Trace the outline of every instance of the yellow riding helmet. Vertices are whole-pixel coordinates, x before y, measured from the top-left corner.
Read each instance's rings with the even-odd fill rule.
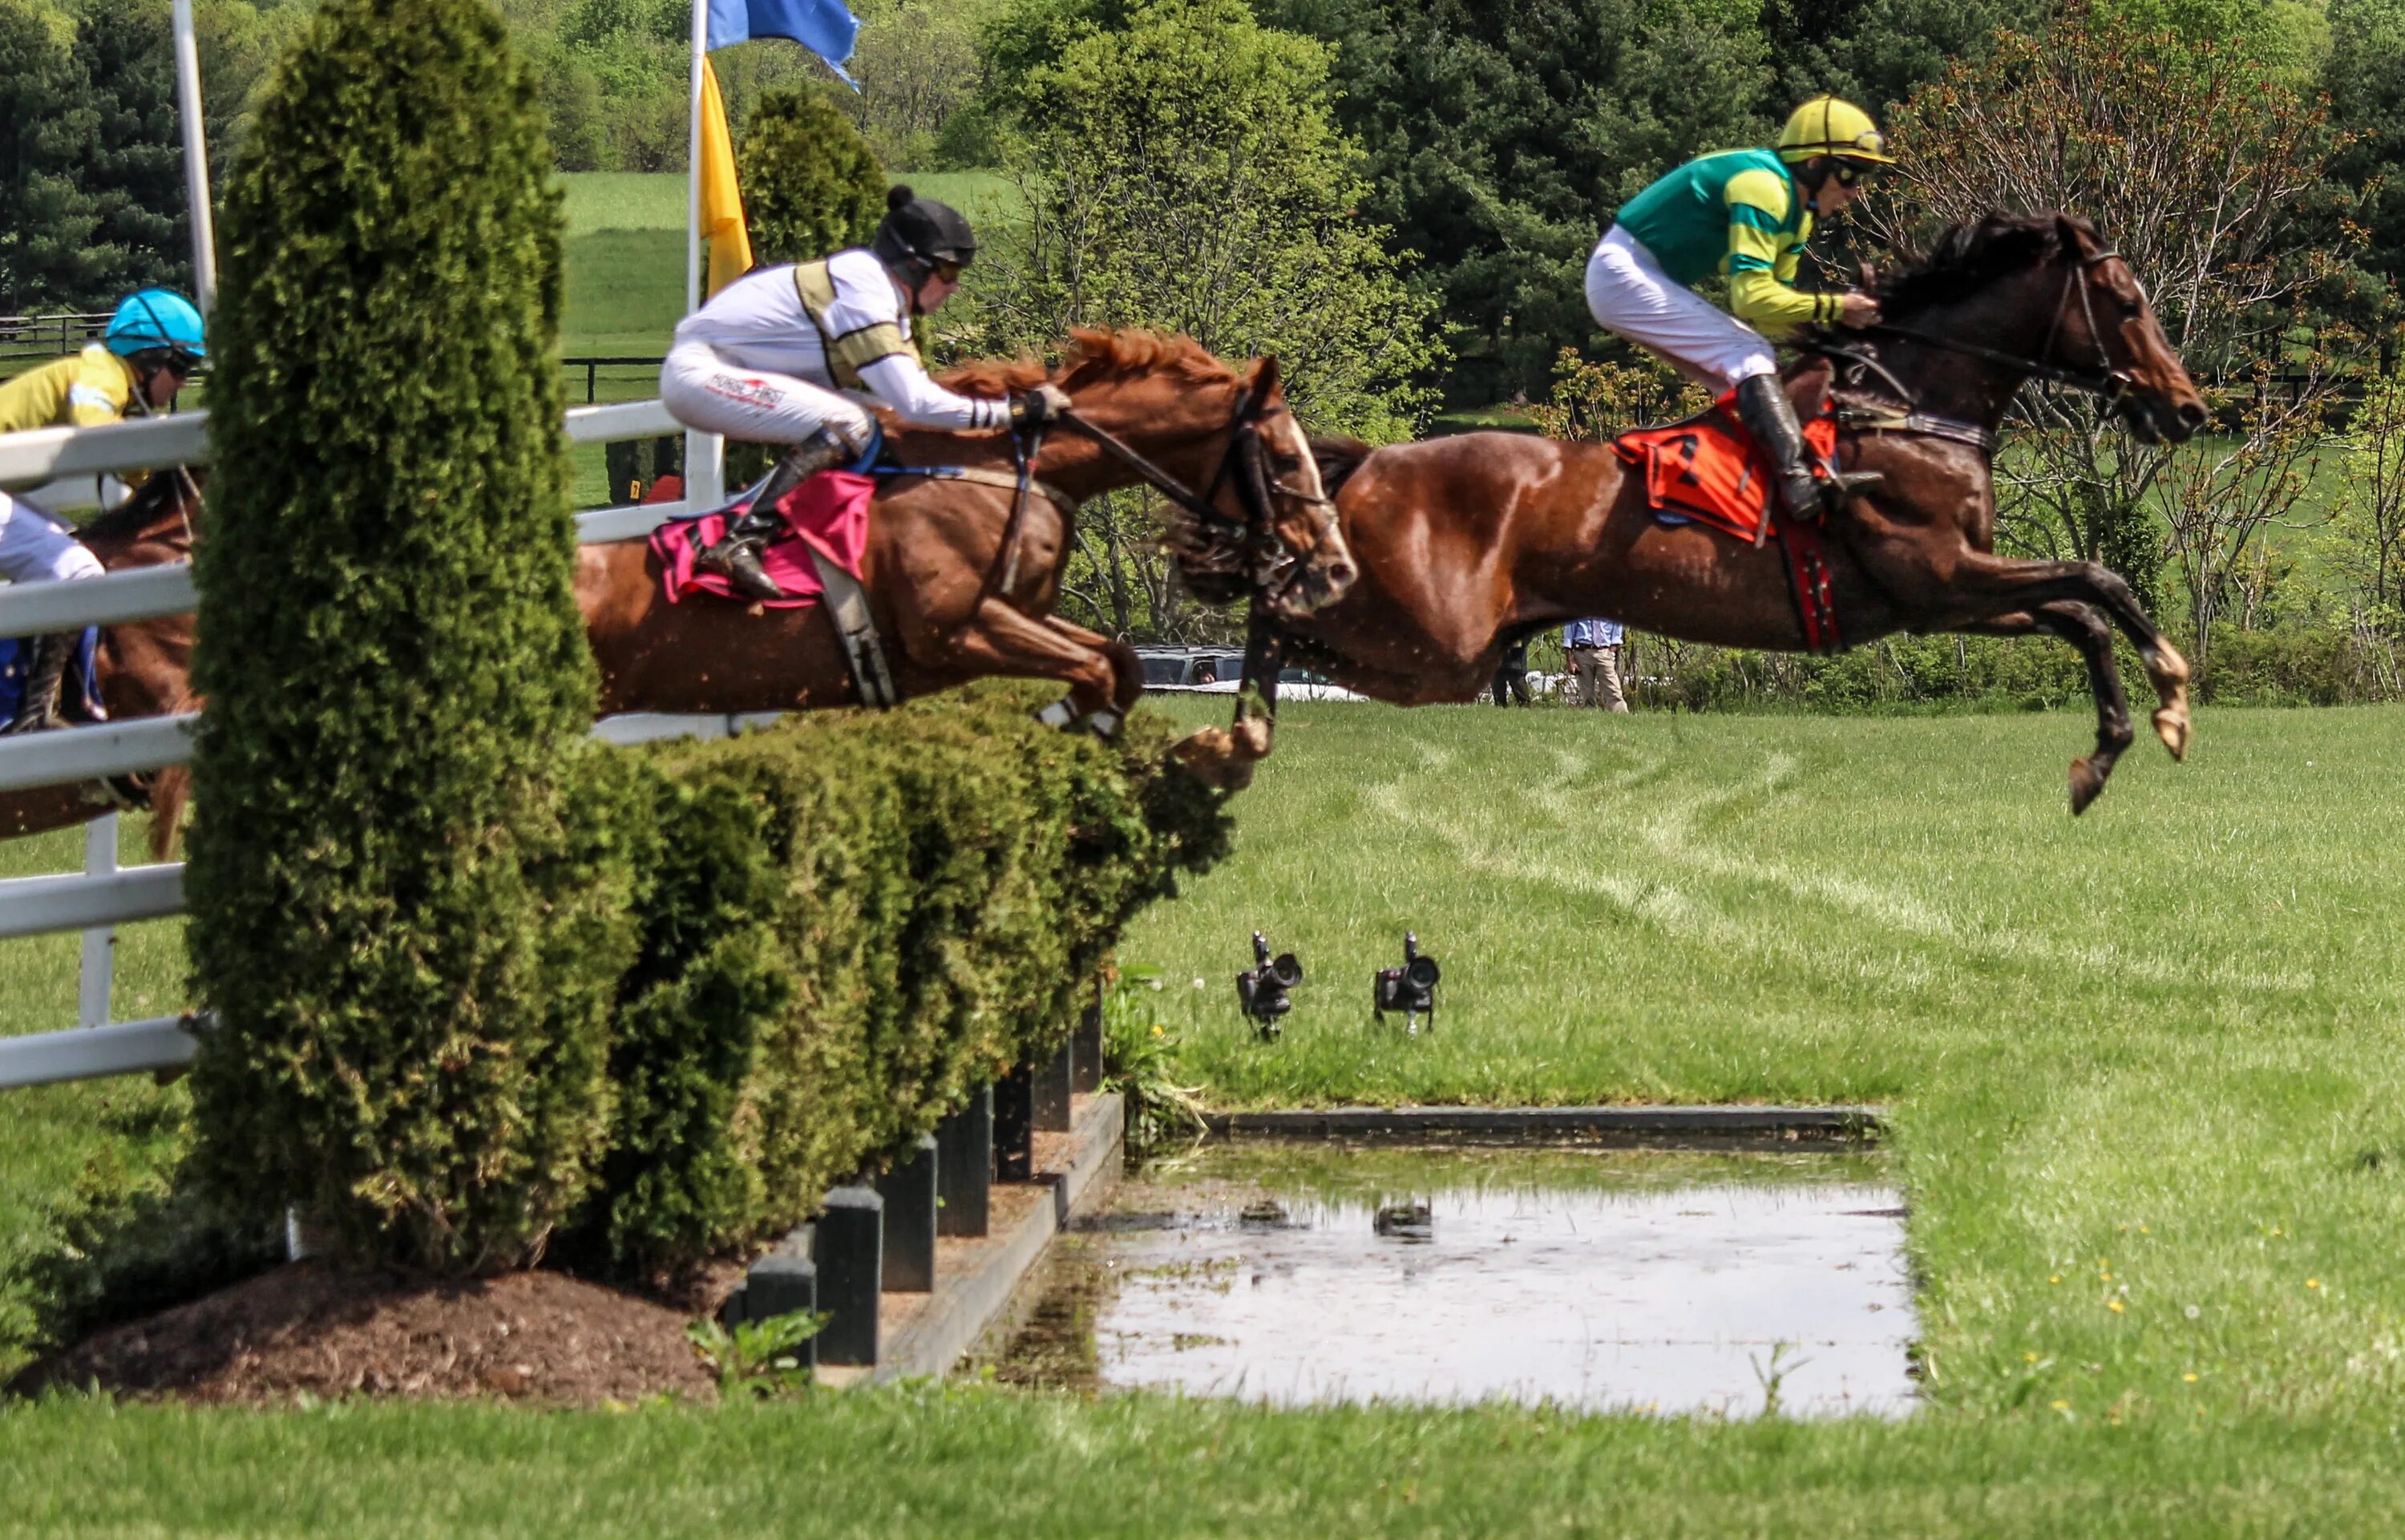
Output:
[[[1865,110],[1832,95],[1821,95],[1800,106],[1789,118],[1779,140],[1778,151],[1783,161],[1796,164],[1823,155],[1878,164],[1896,163],[1873,119]]]

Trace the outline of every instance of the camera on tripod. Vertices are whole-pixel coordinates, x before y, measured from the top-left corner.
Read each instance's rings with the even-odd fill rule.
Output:
[[[1252,937],[1256,966],[1236,975],[1236,986],[1242,1010],[1255,1024],[1261,1038],[1275,1038],[1280,1029],[1280,1021],[1293,1007],[1287,993],[1303,982],[1303,968],[1292,952],[1272,957],[1264,935],[1257,930]]]
[[[1404,940],[1404,965],[1376,971],[1373,987],[1373,1010],[1381,1024],[1390,1011],[1405,1014],[1407,1033],[1416,1034],[1419,1016],[1428,1016],[1432,1025],[1436,989],[1442,973],[1435,958],[1420,954],[1415,933],[1407,931]]]

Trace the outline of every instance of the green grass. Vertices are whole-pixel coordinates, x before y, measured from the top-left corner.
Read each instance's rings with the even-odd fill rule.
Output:
[[[2405,1058],[2395,767],[2405,756],[2405,710],[2205,713],[2189,765],[2135,752],[2087,818],[2067,816],[2060,771],[2089,733],[2078,714],[1847,720],[1293,705],[1241,815],[1237,855],[1139,922],[1121,961],[1166,974],[1160,1014],[1182,1038],[1183,1069],[1219,1102],[1789,1100],[1884,1103],[1917,1277],[1929,1405],[1906,1423],[1723,1425],[1485,1410],[1277,1413],[1135,1396],[1094,1405],[977,1389],[828,1397],[747,1412],[595,1415],[401,1406],[229,1414],[61,1402],[0,1413],[0,1479],[25,1531],[705,1533],[774,1510],[782,1528],[825,1533],[2383,1533],[2405,1512],[2396,1427],[2405,1392]],[[1393,960],[1407,925],[1445,965],[1442,1015],[1419,1039],[1369,1022],[1369,973]],[[1231,981],[1258,926],[1310,972],[1280,1042],[1259,1044],[1235,1017]],[[29,1127],[16,1099],[1,1142],[11,1226],[72,1162],[66,1109]]]

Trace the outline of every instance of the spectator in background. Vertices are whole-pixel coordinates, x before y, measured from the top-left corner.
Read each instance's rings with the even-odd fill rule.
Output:
[[[1503,652],[1493,685],[1493,696],[1496,706],[1504,707],[1513,703],[1507,696],[1516,699],[1516,703],[1526,708],[1532,705],[1527,681],[1526,637],[1508,644]]]
[[[1624,627],[1612,620],[1591,617],[1571,623],[1564,629],[1564,644],[1569,667],[1578,683],[1579,699],[1582,705],[1606,708],[1616,713],[1629,713],[1618,669],[1619,658],[1624,637]]]

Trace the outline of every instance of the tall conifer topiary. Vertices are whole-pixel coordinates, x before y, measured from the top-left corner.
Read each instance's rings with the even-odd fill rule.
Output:
[[[348,1255],[467,1272],[527,1261],[586,1189],[606,1120],[606,1007],[629,954],[623,861],[570,809],[621,780],[585,743],[596,688],[574,600],[556,334],[561,302],[559,215],[536,101],[498,14],[480,0],[327,0],[264,96],[232,183],[223,218],[224,281],[213,335],[211,528],[197,572],[204,602],[194,680],[209,701],[195,764],[199,813],[190,850],[190,944],[198,998],[220,1018],[195,1070],[202,1169],[251,1198],[298,1203],[330,1223]]]
[[[815,261],[845,248],[867,244],[885,210],[886,177],[869,145],[840,110],[814,91],[786,91],[767,92],[749,115],[738,150],[738,169],[755,260],[764,264]]]

